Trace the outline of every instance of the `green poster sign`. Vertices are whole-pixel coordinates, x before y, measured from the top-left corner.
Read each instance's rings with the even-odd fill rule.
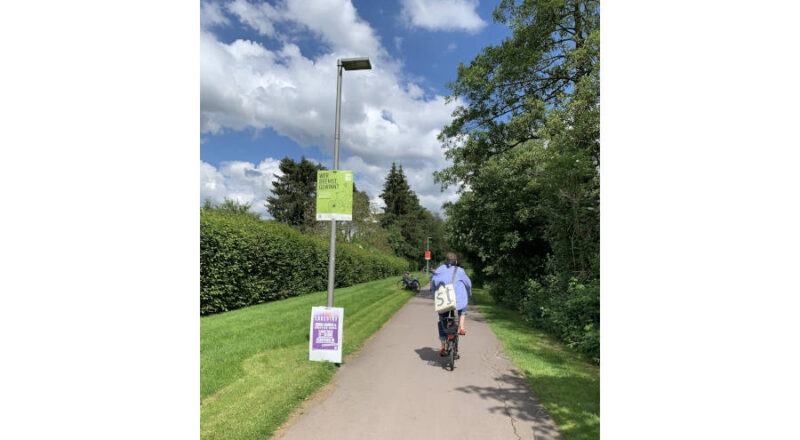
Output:
[[[319,170],[317,174],[316,220],[338,220],[352,221],[353,182],[353,172],[340,170]]]

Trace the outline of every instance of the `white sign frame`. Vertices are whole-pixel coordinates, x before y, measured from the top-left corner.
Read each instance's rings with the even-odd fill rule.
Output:
[[[343,335],[343,318],[344,312],[343,308],[312,307],[310,320],[309,343],[309,360],[326,362],[341,363],[342,359]]]

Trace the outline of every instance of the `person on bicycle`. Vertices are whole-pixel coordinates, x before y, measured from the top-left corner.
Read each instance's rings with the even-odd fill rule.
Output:
[[[403,281],[405,282],[405,286],[408,287],[412,286],[412,282],[413,282],[410,276],[410,273],[406,271],[403,275]]]
[[[459,318],[459,335],[465,335],[465,320],[468,297],[471,293],[471,281],[464,270],[458,266],[456,253],[450,252],[446,254],[445,263],[432,272],[430,284],[431,291],[435,292],[440,285],[449,284],[453,276],[453,271],[457,271],[453,282],[456,295],[456,308]],[[439,314],[439,320],[437,324],[438,331],[441,344],[440,356],[446,356],[445,345],[446,335],[442,326],[441,318],[446,318],[449,312]]]

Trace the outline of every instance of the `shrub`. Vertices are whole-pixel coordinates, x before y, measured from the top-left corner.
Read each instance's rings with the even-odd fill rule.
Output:
[[[500,302],[519,311],[530,325],[554,335],[575,350],[588,356],[598,363],[600,356],[600,295],[599,280],[580,281],[575,278],[563,279],[550,274],[537,280],[530,279],[519,281],[506,279],[496,280],[487,286],[492,296]]]
[[[200,271],[201,286],[200,297],[201,316],[227,311],[255,304],[326,290],[329,252],[329,241],[319,237],[303,235],[290,227],[273,221],[264,221],[248,216],[214,210],[201,210]],[[400,273],[408,267],[407,260],[343,243],[336,243],[336,287],[343,287],[383,278]]]

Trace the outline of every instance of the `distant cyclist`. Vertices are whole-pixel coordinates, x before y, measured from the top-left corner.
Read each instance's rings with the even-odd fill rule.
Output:
[[[456,294],[456,309],[459,315],[459,335],[465,335],[465,320],[468,297],[471,293],[471,281],[464,270],[458,266],[457,258],[456,254],[449,251],[446,255],[444,264],[433,271],[430,284],[432,293],[441,285],[450,283],[453,276],[453,271],[456,271],[455,280],[453,281]],[[438,332],[441,345],[440,356],[446,356],[445,345],[446,335],[441,323],[441,318],[446,317],[449,312],[439,314],[440,318],[437,323]]]

